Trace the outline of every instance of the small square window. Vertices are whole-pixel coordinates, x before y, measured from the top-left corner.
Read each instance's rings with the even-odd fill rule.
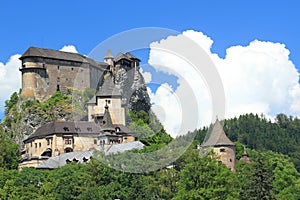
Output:
[[[223,152],[227,151],[223,148],[219,150],[221,151],[219,152]]]
[[[70,145],[68,144],[72,144],[72,140],[70,139],[66,139],[65,142],[65,144]]]

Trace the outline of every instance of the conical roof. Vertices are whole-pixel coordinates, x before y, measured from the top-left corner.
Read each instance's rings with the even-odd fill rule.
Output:
[[[110,58],[114,58],[114,57],[110,49],[108,49],[106,54],[104,58],[106,59]]]
[[[105,106],[104,117],[103,115],[102,125],[100,131],[114,131],[115,129],[112,123],[112,121],[108,107],[107,103]]]
[[[223,146],[235,146],[235,145],[226,135],[224,131],[223,127],[218,119],[217,119],[209,136],[202,146],[205,147]]]

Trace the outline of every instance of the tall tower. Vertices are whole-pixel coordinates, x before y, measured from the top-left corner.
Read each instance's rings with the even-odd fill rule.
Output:
[[[113,65],[113,61],[114,57],[110,49],[108,49],[106,54],[104,58],[104,62],[108,64],[112,67]]]
[[[235,170],[234,168],[236,159],[235,156],[235,145],[226,135],[224,131],[223,127],[218,119],[217,119],[210,134],[202,146],[202,148],[212,148],[216,155],[218,156],[220,161],[233,171]]]

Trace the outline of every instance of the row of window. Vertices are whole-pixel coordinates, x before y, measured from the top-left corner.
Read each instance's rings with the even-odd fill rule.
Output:
[[[65,139],[65,144],[69,145],[73,143],[72,140],[73,139]],[[35,148],[39,148],[37,147],[41,148],[41,142],[37,143],[34,143]],[[47,145],[52,145],[52,139],[46,139],[47,141]],[[32,148],[33,144],[33,143],[31,142],[30,144]]]

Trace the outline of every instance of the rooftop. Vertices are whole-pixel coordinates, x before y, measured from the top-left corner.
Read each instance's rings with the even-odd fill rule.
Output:
[[[47,136],[59,133],[66,134],[80,133],[87,134],[98,134],[100,131],[100,127],[96,124],[94,122],[80,121],[75,122],[67,121],[58,121],[54,122],[48,123],[40,127],[32,134],[26,139],[25,138],[24,143],[31,140],[32,139],[39,138],[43,138]]]
[[[211,132],[208,137],[204,142],[202,146],[205,147],[222,146],[235,146],[235,145],[226,135],[224,131],[223,127],[218,119],[217,119],[215,123]]]
[[[109,79],[105,79],[102,85],[99,89],[99,90],[96,94],[96,96],[102,97],[107,96],[121,96],[120,90],[114,83],[112,78],[107,78]]]
[[[33,47],[29,47],[25,52],[20,58],[20,60],[23,60],[24,58],[31,57],[38,57],[55,59],[60,60],[72,61],[84,63],[89,63],[94,66],[97,66],[106,68],[109,65],[103,62],[99,62],[95,61],[92,59],[77,53],[66,52],[57,50],[48,49]]]

